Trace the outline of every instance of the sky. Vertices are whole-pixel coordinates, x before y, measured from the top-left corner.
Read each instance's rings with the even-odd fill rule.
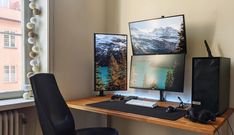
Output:
[[[130,28],[134,28],[133,27],[138,29],[142,31],[148,32],[152,32],[155,28],[158,28],[163,27],[163,28],[167,27],[171,27],[179,31],[181,28],[181,24],[183,21],[183,16],[177,16],[173,17],[165,18],[153,19],[144,21],[134,22],[130,23]]]

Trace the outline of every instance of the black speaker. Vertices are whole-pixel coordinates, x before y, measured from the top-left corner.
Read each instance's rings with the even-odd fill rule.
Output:
[[[225,111],[229,106],[230,81],[230,58],[216,57],[195,57],[197,58],[193,58],[192,85],[192,107],[198,110],[206,109],[217,115],[224,113]]]

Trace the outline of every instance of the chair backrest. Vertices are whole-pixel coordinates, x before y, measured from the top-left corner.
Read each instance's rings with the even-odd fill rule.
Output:
[[[32,88],[34,95],[36,106],[38,114],[41,127],[44,135],[71,135],[75,134],[75,126],[73,117],[69,109],[60,92],[55,79],[54,75],[49,73],[40,73],[30,77],[30,80]]]

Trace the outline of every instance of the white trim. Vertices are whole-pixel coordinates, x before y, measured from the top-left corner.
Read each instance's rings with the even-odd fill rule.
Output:
[[[54,68],[54,51],[53,53],[54,48],[53,50],[54,44],[54,2],[55,4],[54,0],[47,0],[48,7],[47,5],[48,13],[48,17],[47,15],[48,23],[48,41],[49,39],[48,43],[49,47],[48,48],[48,54],[49,52],[48,57],[49,55],[48,59],[48,63],[49,67],[48,71],[51,72],[53,72]]]
[[[0,0],[0,8],[9,8],[10,6],[10,0],[7,0],[7,5],[5,5],[5,1],[4,0]]]
[[[25,5],[26,7],[25,2],[26,2],[25,0],[21,0],[21,8],[20,6],[21,10],[21,31],[22,35],[21,39],[22,38],[21,42],[22,46],[21,45],[22,54],[21,58],[23,59],[22,63],[22,67],[23,66],[21,70],[22,74],[21,78],[22,80],[22,90],[26,84],[26,75],[29,69],[25,69],[27,68],[26,63],[26,56],[30,57],[29,56],[27,53],[29,52],[26,52],[26,46],[29,44],[25,43],[27,41],[26,37],[27,38],[25,31],[26,31],[26,24],[25,15],[26,17],[25,12]]]
[[[26,100],[22,98],[18,98],[16,99],[10,99],[4,100],[0,100],[0,111],[10,110],[14,109],[18,109],[23,108],[35,106],[34,99],[32,98],[28,100]]]
[[[4,48],[18,48],[16,47],[16,43],[15,40],[16,42],[16,37],[14,33],[15,32],[10,31],[12,32],[8,31],[3,33],[5,34],[3,35],[4,37],[4,41],[3,39],[4,43]],[[12,41],[12,37],[14,37],[14,44],[12,44],[13,42]],[[5,36],[9,36],[7,38],[7,40]],[[8,43],[6,44],[5,40],[6,42],[6,39]]]
[[[36,1],[35,3],[41,7],[40,10],[43,11],[40,15],[41,16],[36,16],[39,22],[36,27],[40,25],[41,26],[36,29],[35,28],[35,33],[37,33],[39,38],[35,45],[37,45],[41,48],[39,53],[40,65],[40,72],[49,72],[49,37],[50,39],[49,34],[50,30],[49,29],[49,10],[51,10],[47,7],[49,7],[48,2],[49,4],[49,0],[45,0],[47,1]]]
[[[17,75],[16,70],[16,66],[14,65],[4,65],[3,68],[3,73],[4,71],[3,76],[4,80],[2,81],[5,83],[16,83],[17,82],[16,77],[17,79],[16,73]],[[14,76],[12,76],[12,73],[13,69],[12,71],[13,68],[14,66]],[[5,78],[7,75],[8,80],[5,80]],[[6,69],[8,72],[6,76]],[[7,68],[8,69],[5,68],[6,66]]]

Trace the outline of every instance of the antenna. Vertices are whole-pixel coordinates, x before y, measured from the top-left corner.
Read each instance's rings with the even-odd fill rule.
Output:
[[[204,40],[205,45],[207,50],[208,56],[209,57],[213,57],[213,56],[210,49],[208,44],[206,40]]]

